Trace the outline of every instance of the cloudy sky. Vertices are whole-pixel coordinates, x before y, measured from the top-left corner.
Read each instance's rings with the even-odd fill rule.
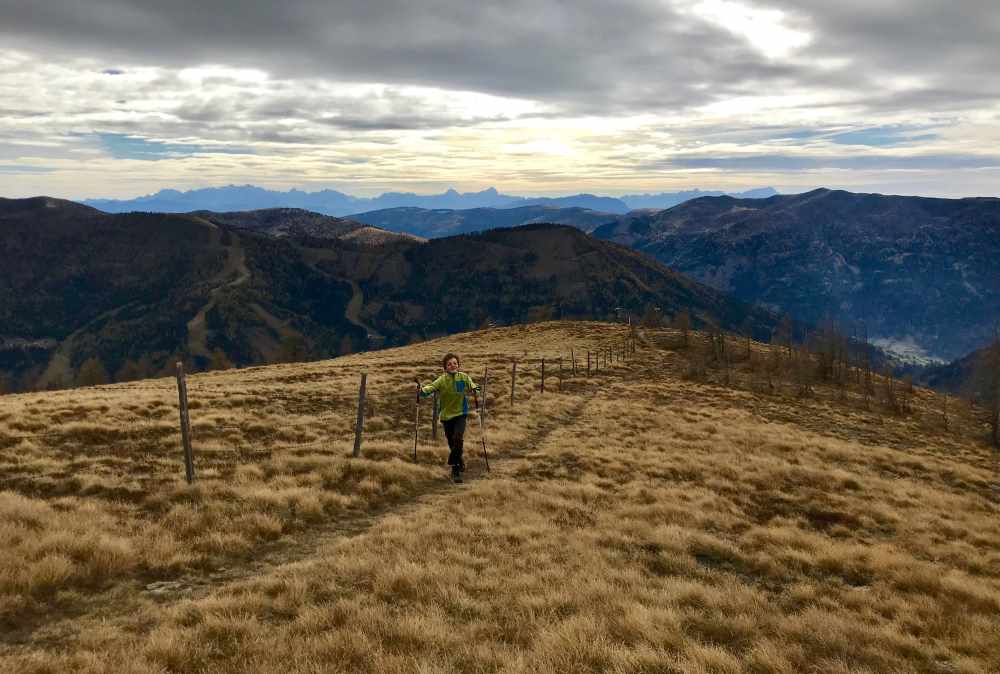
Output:
[[[276,189],[337,189],[365,197],[388,190],[438,192],[450,186],[467,192],[491,186],[516,194],[627,193],[689,189],[744,189],[769,185],[790,193],[820,186],[889,193],[947,196],[996,196],[1000,194],[1000,15],[994,0],[507,0],[501,3],[460,0],[239,0],[0,0],[0,196],[131,197],[159,190],[250,183]]]

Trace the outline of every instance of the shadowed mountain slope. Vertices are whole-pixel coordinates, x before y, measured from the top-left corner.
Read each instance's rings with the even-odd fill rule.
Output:
[[[846,322],[866,321],[871,337],[891,343],[912,343],[935,357],[954,358],[982,345],[1000,312],[1000,272],[995,262],[1000,256],[1000,198],[941,199],[860,194],[821,189],[802,194],[774,196],[766,199],[700,198],[660,212],[635,212],[595,230],[594,236],[631,246],[694,278],[748,301],[786,311],[804,322],[815,323],[827,316]]]
[[[186,360],[192,370],[324,357],[474,328],[488,322],[513,323],[552,317],[598,318],[636,316],[655,305],[666,316],[687,307],[696,325],[713,321],[733,329],[745,327],[762,336],[773,327],[774,317],[696,283],[633,251],[594,239],[568,226],[540,225],[426,242],[395,236],[374,246],[372,228],[292,210],[245,214],[107,214],[68,202],[37,200],[0,200],[0,253],[10,262],[0,273],[0,294],[4,332],[0,346],[1,386],[13,390],[142,377],[171,370],[176,359]]]
[[[418,333],[429,337],[494,322],[513,324],[546,318],[637,317],[650,306],[658,307],[665,317],[687,308],[697,324],[715,322],[734,330],[746,326],[760,336],[767,335],[777,322],[774,315],[744,304],[673,271],[654,260],[626,248],[596,240],[569,226],[537,224],[428,241],[424,244],[324,255],[317,267],[337,276],[354,274],[366,296],[363,319],[383,334]]]

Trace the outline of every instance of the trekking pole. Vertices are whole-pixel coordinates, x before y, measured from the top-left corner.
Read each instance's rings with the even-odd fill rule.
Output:
[[[420,386],[419,379],[413,378],[417,386],[416,390],[415,407],[414,443],[413,455],[413,459],[416,464],[417,461],[417,448],[418,440],[419,418],[419,406],[421,389]]]
[[[483,418],[486,401],[484,399],[483,409],[481,412],[478,397],[478,395],[475,389],[473,389],[475,404],[479,418],[481,431],[481,438],[485,462],[487,471],[490,470],[487,451],[486,432]],[[484,379],[484,387],[486,382],[489,379]]]

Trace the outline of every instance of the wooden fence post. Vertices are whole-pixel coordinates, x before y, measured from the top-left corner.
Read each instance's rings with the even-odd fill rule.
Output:
[[[587,376],[589,377],[591,373],[591,357],[589,349],[587,352]]]
[[[572,347],[571,350],[571,358],[572,376],[575,377],[577,373],[576,372],[575,355],[575,351]]]
[[[541,363],[541,388],[540,390],[543,394],[545,390],[545,360],[546,359],[542,358]]]
[[[432,404],[433,405],[432,414],[432,439],[436,441],[438,438],[438,421],[440,409],[439,393],[435,391]]]
[[[192,484],[195,477],[193,457],[190,434],[190,426],[187,395],[186,382],[183,363],[179,360],[176,364],[179,401],[180,419],[181,432],[184,454],[186,478],[188,484]]]
[[[559,368],[559,391],[563,391],[563,361],[561,356],[558,360]]]
[[[360,454],[362,439],[364,419],[367,372],[363,371],[361,375],[359,393],[358,408],[356,424],[355,439],[353,453],[353,457],[358,457]]]
[[[516,374],[516,367],[517,363],[516,359],[512,363],[511,378],[511,382],[510,403],[513,407],[515,398]]]

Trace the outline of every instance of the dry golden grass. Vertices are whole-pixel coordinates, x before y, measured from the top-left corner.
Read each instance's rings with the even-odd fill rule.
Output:
[[[687,382],[689,350],[667,348],[676,334],[644,330],[637,355],[591,377],[567,378],[560,393],[554,377],[539,394],[535,358],[578,355],[624,336],[621,325],[552,323],[462,335],[404,348],[322,362],[196,375],[188,380],[199,482],[185,486],[176,427],[176,392],[172,380],[0,398],[0,668],[12,672],[678,672],[1000,672],[1000,525],[994,456],[980,442],[972,418],[956,418],[945,432],[933,394],[917,391],[913,414],[898,418],[819,386],[805,399],[783,389],[763,394],[757,374],[737,367],[724,387],[718,372]],[[422,409],[420,462],[412,463],[412,376],[430,379],[444,351],[457,350],[474,377],[491,368],[491,474],[482,473],[477,424],[470,424],[466,448],[472,481],[460,488],[445,482],[443,437],[431,446],[428,407]],[[362,459],[349,459],[359,371],[367,367],[371,402]],[[509,358],[519,357],[517,404],[509,407]]]

